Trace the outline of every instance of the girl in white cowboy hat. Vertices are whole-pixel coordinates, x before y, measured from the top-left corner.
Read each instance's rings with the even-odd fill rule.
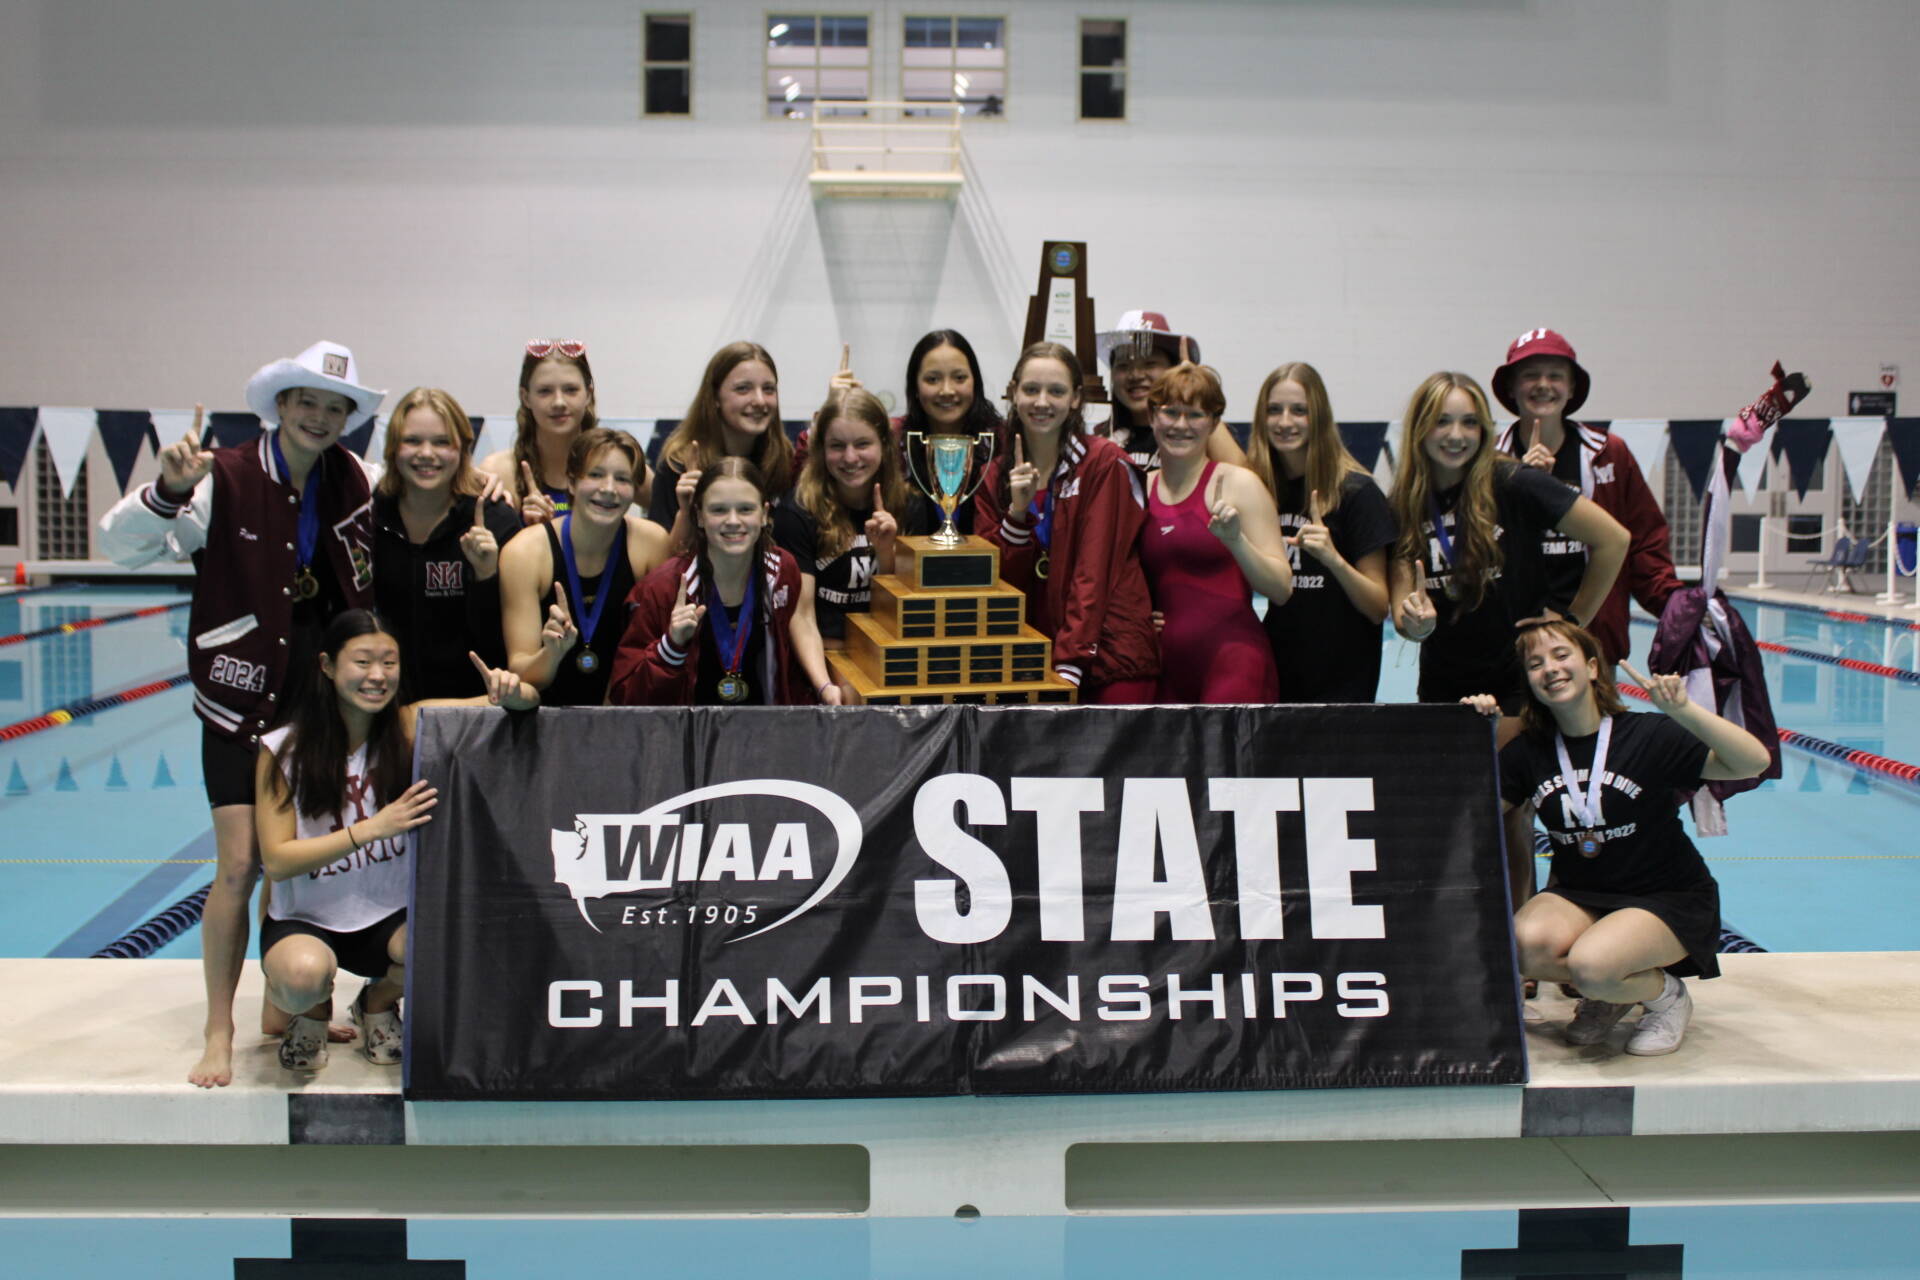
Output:
[[[324,341],[256,371],[246,389],[247,404],[269,428],[256,440],[225,448],[203,448],[200,406],[186,435],[159,452],[160,479],[124,496],[101,520],[101,547],[116,561],[131,568],[168,555],[197,562],[188,655],[196,712],[203,722],[202,763],[216,840],[217,872],[202,916],[203,961],[208,999],[204,1052],[188,1079],[203,1088],[232,1081],[232,1001],[248,942],[248,902],[261,870],[254,828],[254,764],[260,738],[278,723],[316,659],[321,631],[343,609],[371,607],[373,586],[371,488],[379,470],[340,445],[342,434],[372,416],[386,393],[363,386],[349,349]]]

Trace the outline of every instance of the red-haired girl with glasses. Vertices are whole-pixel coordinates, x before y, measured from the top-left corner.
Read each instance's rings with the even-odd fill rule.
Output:
[[[687,414],[662,446],[646,515],[671,532],[674,546],[683,548],[692,531],[689,507],[702,470],[725,457],[742,457],[752,461],[763,478],[767,500],[777,502],[792,488],[794,450],[780,418],[777,369],[770,354],[758,344],[739,340],[720,349],[710,360]]]

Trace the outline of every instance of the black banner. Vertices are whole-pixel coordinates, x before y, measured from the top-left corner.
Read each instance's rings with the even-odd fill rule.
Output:
[[[410,1098],[636,1099],[1100,1092],[1523,1083],[1525,1074],[1488,721],[1463,707],[1374,707],[747,709],[426,710],[419,721],[418,768],[441,793],[434,819],[416,832],[405,1089]]]

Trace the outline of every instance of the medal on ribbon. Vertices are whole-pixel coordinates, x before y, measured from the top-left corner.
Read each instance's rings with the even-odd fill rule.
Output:
[[[626,553],[618,538],[609,549],[606,562],[599,577],[592,606],[588,608],[582,597],[582,584],[571,534],[571,514],[562,518],[560,538],[567,577],[567,586],[573,611],[580,620],[580,647],[573,658],[576,669],[584,675],[593,675],[601,664],[600,656],[590,648],[597,624],[606,607],[618,556]]]
[[[1443,592],[1450,600],[1459,600],[1463,587],[1458,580],[1453,542],[1446,526],[1444,516],[1435,497],[1430,493],[1428,499],[1431,527],[1448,573],[1447,580],[1443,586]]]
[[[1040,548],[1034,567],[1035,578],[1043,581],[1048,578],[1050,570],[1050,557],[1052,502],[1052,495],[1050,489],[1038,497],[1035,507],[1034,536]]]
[[[1613,722],[1610,715],[1601,721],[1584,796],[1578,787],[1563,733],[1556,731],[1555,746],[1568,806],[1581,826],[1570,833],[1579,854],[1587,859],[1599,856],[1603,842],[1602,830],[1604,823],[1601,808],[1601,791]]]
[[[717,695],[726,703],[740,703],[749,696],[749,682],[740,674],[745,652],[756,618],[756,574],[750,570],[737,614],[731,613],[720,599],[717,586],[712,588],[708,617],[712,625],[716,651],[726,670],[716,684]]]
[[[311,567],[318,543],[319,531],[318,492],[321,469],[318,458],[308,472],[299,505],[296,540],[297,569],[289,593],[297,601],[310,601],[319,594],[318,580]],[[269,436],[271,451],[282,476],[289,476],[289,470],[276,428]]]

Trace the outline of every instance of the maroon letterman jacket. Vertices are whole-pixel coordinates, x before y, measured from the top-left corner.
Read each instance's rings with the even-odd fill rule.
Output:
[[[197,570],[190,616],[189,671],[195,689],[194,710],[215,732],[253,742],[280,718],[279,693],[286,685],[293,611],[292,586],[298,565],[296,542],[300,496],[275,462],[268,432],[252,443],[214,450],[214,467],[184,504],[169,500],[153,482],[125,495],[100,521],[100,548],[117,563],[133,568],[170,554],[177,559],[193,556]],[[347,607],[372,607],[372,482],[378,470],[337,444],[320,455],[320,539],[316,555],[326,559]]]

